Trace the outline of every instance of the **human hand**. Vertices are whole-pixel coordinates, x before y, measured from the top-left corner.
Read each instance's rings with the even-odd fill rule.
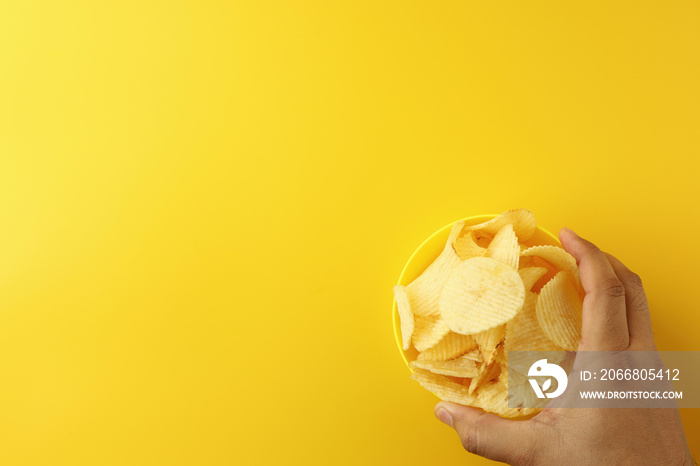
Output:
[[[517,465],[581,464],[688,465],[693,464],[678,410],[670,408],[618,409],[572,408],[546,408],[533,418],[525,421],[512,421],[468,407],[441,401],[435,408],[435,414],[441,421],[455,429],[466,451],[495,460]],[[581,282],[585,292],[582,311],[582,334],[578,351],[656,351],[647,300],[640,278],[613,256],[603,252],[593,244],[568,229],[562,229],[559,235],[564,249],[575,257],[579,265]]]

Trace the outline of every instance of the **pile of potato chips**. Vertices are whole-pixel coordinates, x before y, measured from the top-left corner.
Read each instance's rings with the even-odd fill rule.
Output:
[[[443,251],[423,273],[407,286],[397,285],[394,290],[401,326],[403,349],[408,350],[412,344],[420,354],[410,364],[413,379],[444,400],[475,407],[507,417],[516,417],[535,413],[537,408],[508,407],[508,351],[551,351],[558,356],[577,349],[581,331],[581,311],[583,294],[575,259],[560,247],[548,245],[526,246],[536,230],[535,217],[529,210],[520,209],[508,211],[484,223],[468,226],[461,221],[454,224]],[[527,385],[526,374],[513,373],[510,384]]]

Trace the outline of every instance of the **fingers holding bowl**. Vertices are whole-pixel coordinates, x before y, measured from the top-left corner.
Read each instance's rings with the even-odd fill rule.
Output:
[[[564,249],[575,258],[579,266],[580,278],[585,294],[582,310],[582,334],[579,349],[587,351],[618,351],[627,349],[629,345],[629,334],[626,307],[626,291],[623,283],[616,273],[605,254],[596,245],[582,238],[569,229],[563,228],[559,235]]]

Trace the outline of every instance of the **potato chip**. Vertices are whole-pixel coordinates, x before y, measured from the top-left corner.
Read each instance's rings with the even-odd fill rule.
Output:
[[[436,316],[439,314],[438,309],[438,301],[442,287],[456,265],[460,263],[460,260],[452,245],[464,226],[464,222],[455,222],[452,228],[447,242],[443,250],[431,265],[418,277],[406,287],[406,291],[409,297],[412,313],[417,316]]]
[[[505,224],[495,235],[488,248],[486,256],[503,263],[517,271],[518,268],[520,253],[520,249],[516,235],[511,224]]]
[[[413,346],[419,351],[425,351],[435,346],[449,331],[449,329],[444,321],[438,316],[423,316],[415,315],[415,327],[412,338]]]
[[[527,408],[524,412],[520,409],[520,415],[530,414],[537,411],[545,406],[548,400],[539,400],[534,393],[528,380],[527,372],[522,373],[507,367],[503,367],[502,372],[499,374],[498,381],[505,385],[505,389],[509,392],[507,399],[509,404],[512,408]],[[528,362],[533,362],[530,358]]]
[[[414,331],[415,323],[409,299],[404,286],[396,285],[393,289],[394,295],[397,305],[398,312],[400,319],[400,324],[401,328],[403,349],[408,350],[410,346],[412,336]]]
[[[493,238],[493,235],[487,233],[479,230],[473,230],[472,232],[475,243],[480,247],[484,249],[488,248],[489,245]]]
[[[518,270],[518,272],[523,282],[525,291],[528,292],[530,291],[536,282],[546,274],[548,269],[544,267],[524,267]]]
[[[450,250],[454,251],[454,247],[453,247],[455,240],[459,237],[463,230],[465,225],[464,221],[457,221],[452,225],[444,250]]]
[[[545,335],[558,346],[569,351],[576,351],[580,339],[582,320],[581,312],[582,308],[582,302],[573,282],[573,276],[567,271],[561,271],[541,289],[539,298],[536,305],[536,315],[539,323]]]
[[[462,335],[453,332],[449,332],[436,344],[432,347],[420,353],[419,359],[426,360],[442,361],[452,359],[477,348],[477,344],[473,336]]]
[[[494,381],[481,383],[473,394],[469,393],[468,387],[456,382],[448,377],[440,374],[436,374],[424,369],[415,368],[410,376],[426,389],[437,395],[442,400],[483,409],[484,411],[491,412],[507,417],[517,417],[531,414],[537,411],[536,409],[514,408],[508,408],[507,399],[507,388],[498,378],[498,373],[493,374]]]
[[[539,410],[537,408],[543,408],[549,400],[537,398],[529,383],[527,375],[511,370],[506,376],[507,381],[506,388],[508,392],[508,402],[511,406],[523,409],[520,410],[521,415],[530,414]],[[526,409],[521,408],[527,407]]]
[[[545,264],[549,265],[544,260],[534,256],[522,256],[522,251],[523,251],[529,248],[521,248],[521,254],[519,262],[519,269],[532,267],[536,267],[541,266],[546,268]]]
[[[538,256],[551,264],[560,271],[563,270],[567,271],[572,274],[577,290],[582,290],[580,283],[578,266],[574,257],[572,256],[561,247],[549,245],[544,245],[540,246],[534,246],[529,248],[522,252],[521,256]]]
[[[487,382],[497,378],[501,370],[501,366],[498,364],[489,364],[483,363],[476,367],[478,367],[479,372],[478,376],[471,379],[468,390],[469,390],[469,394],[473,394],[479,387]]]
[[[421,386],[435,394],[442,400],[469,406],[476,402],[476,397],[468,393],[468,388],[442,375],[436,374],[423,369],[414,369],[411,375],[412,379],[417,381]]]
[[[464,227],[466,231],[479,230],[485,232],[491,235],[495,235],[504,225],[511,224],[516,234],[520,241],[526,241],[532,237],[536,229],[536,221],[534,215],[529,210],[521,209],[507,211],[492,219],[477,225]]]
[[[506,325],[504,324],[474,335],[474,339],[478,345],[484,362],[490,365],[494,360],[498,346],[503,340],[506,333]]]
[[[478,390],[476,405],[485,411],[494,413],[504,417],[513,418],[528,415],[538,411],[537,409],[519,408],[508,408],[508,389],[501,381],[497,380],[485,384]]]
[[[501,368],[501,370],[498,376],[497,380],[501,383],[506,387],[507,390],[508,386],[508,371],[507,364],[500,364]]]
[[[413,369],[424,369],[437,374],[465,378],[475,377],[479,375],[479,371],[477,368],[477,364],[473,359],[459,357],[461,358],[444,361],[417,360],[410,363],[409,366]]]
[[[529,389],[530,384],[527,380],[527,375],[519,372],[515,372],[512,370],[508,371],[504,371],[499,377],[499,380],[508,380],[505,384],[507,388],[514,388],[522,386],[525,387],[526,385]],[[513,390],[514,393],[517,390]]]
[[[539,267],[544,268],[547,270],[545,274],[533,284],[530,290],[531,291],[538,293],[545,284],[560,271],[542,258],[535,256],[522,256],[521,254],[519,264],[519,270],[531,267]]]
[[[451,331],[466,335],[475,334],[505,323],[513,317],[523,304],[525,293],[522,280],[515,270],[491,258],[477,257],[462,262],[455,268],[443,288],[439,301],[439,313]]]
[[[482,358],[481,353],[478,348],[476,348],[460,356],[460,358],[475,360],[473,361],[477,362],[482,362]]]
[[[465,260],[470,258],[484,256],[488,250],[480,246],[475,242],[473,232],[469,231],[463,236],[458,237],[455,241],[454,248],[460,259]]]
[[[499,364],[503,367],[507,367],[508,364],[508,360],[507,353],[504,348],[504,344],[497,346],[497,350],[495,355],[494,362]]]
[[[479,391],[476,404],[485,411],[494,413],[503,417],[512,418],[527,416],[537,413],[540,409],[527,408],[523,407],[509,407],[508,398],[508,388],[501,380],[496,380],[485,385]]]
[[[507,387],[497,379],[496,380],[483,384],[477,395],[478,401],[480,405],[495,408],[499,408],[498,405],[507,405]]]
[[[465,353],[458,356],[460,358],[468,359],[472,360],[476,362],[482,362],[482,358],[481,353],[477,347],[473,348]],[[435,359],[435,354],[430,354],[431,349],[424,352],[419,353],[416,360],[425,361],[438,361],[441,359]]]
[[[537,318],[536,307],[539,295],[528,291],[522,308],[510,322],[506,323],[505,351],[562,351],[562,349],[552,342],[545,334]]]

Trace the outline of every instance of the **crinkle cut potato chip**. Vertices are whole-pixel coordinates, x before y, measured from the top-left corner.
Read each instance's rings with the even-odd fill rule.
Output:
[[[413,370],[411,378],[416,381],[422,386],[436,395],[442,400],[456,403],[464,405],[471,406],[475,403],[476,397],[468,393],[468,388],[442,375],[436,374],[426,370],[417,368]]]
[[[415,315],[415,328],[413,334],[412,341],[415,348],[419,351],[425,351],[437,345],[444,336],[448,334],[449,329],[444,321],[438,316],[423,316]]]
[[[523,411],[528,414],[538,411],[545,406],[548,400],[538,398],[529,383],[527,375],[523,375],[518,372],[511,370],[507,375],[508,382],[506,386],[508,391],[508,401],[513,405],[522,409],[523,406],[529,406],[530,408]]]
[[[531,286],[530,291],[538,293],[545,284],[559,272],[555,267],[540,257],[534,256],[522,256],[521,254],[519,264],[519,270],[526,268],[537,267],[546,269],[546,273]]]
[[[540,295],[528,291],[522,308],[511,321],[506,324],[506,336],[505,347],[506,351],[542,351],[555,349],[555,346],[543,332],[536,315],[536,304]]]
[[[456,382],[445,376],[422,369],[413,369],[411,377],[426,389],[437,395],[442,400],[479,408],[507,417],[518,417],[528,415],[536,411],[532,409],[512,408],[507,408],[507,392],[504,385],[498,381],[484,385],[483,392],[480,390],[473,394],[469,394],[467,387]]]
[[[444,286],[439,301],[439,312],[449,329],[457,333],[468,335],[478,333],[507,322],[514,316],[523,304],[525,293],[522,280],[516,271],[504,264],[489,258],[477,257],[462,262],[456,267]]]
[[[483,231],[477,230],[472,231],[474,240],[477,245],[483,249],[487,249],[492,239],[493,239],[493,235],[487,233]]]
[[[432,347],[420,353],[419,359],[424,360],[445,361],[462,355],[476,348],[477,344],[473,336],[462,335],[453,332],[449,332],[436,344]]]
[[[475,377],[479,375],[479,371],[477,367],[477,363],[472,358],[460,358],[444,361],[417,360],[410,363],[410,367],[413,369],[424,369],[437,374],[465,378]]]
[[[506,325],[504,324],[474,335],[474,339],[477,343],[482,356],[483,361],[487,364],[491,364],[493,362],[496,355],[498,345],[502,342],[506,334]]]
[[[494,360],[497,363],[507,368],[508,360],[507,353],[504,348],[504,345],[499,345],[497,348],[496,354]]]
[[[484,256],[488,250],[480,246],[475,241],[473,232],[469,231],[464,235],[459,237],[455,240],[454,247],[455,250],[461,260],[465,260],[470,258]]]
[[[575,287],[572,275],[567,271],[561,271],[542,288],[536,306],[536,315],[543,332],[553,343],[567,351],[576,351],[580,339],[582,320],[582,301]]]
[[[540,257],[555,267],[555,269],[568,271],[572,274],[577,290],[581,291],[582,289],[580,282],[578,266],[574,257],[570,254],[560,247],[549,245],[544,245],[540,246],[534,246],[527,249],[520,254],[525,257],[532,256]]]
[[[456,357],[470,359],[476,362],[482,362],[482,358],[481,353],[476,345],[474,348]],[[438,356],[434,353],[431,354],[431,350],[436,347],[430,349],[425,351],[418,354],[416,360],[425,361],[437,361],[450,360],[455,358],[447,359],[438,359]]]
[[[470,394],[474,393],[480,386],[487,382],[497,378],[501,370],[501,366],[498,364],[489,364],[483,363],[478,366],[479,373],[476,377],[471,379],[468,388]]]
[[[506,385],[499,380],[487,383],[478,391],[477,402],[484,411],[495,413],[501,416],[511,418],[529,415],[539,411],[539,409],[517,407],[519,408],[508,408],[508,390]]]
[[[530,291],[536,282],[546,274],[548,269],[544,267],[524,267],[518,270],[518,272],[523,282],[526,292]]]
[[[488,248],[487,256],[493,259],[503,263],[516,270],[518,269],[520,253],[520,247],[512,225],[507,223],[495,235]]]
[[[480,230],[494,236],[504,225],[511,224],[517,236],[520,241],[527,241],[532,237],[536,229],[536,220],[533,214],[529,210],[523,209],[516,209],[507,211],[496,217],[480,224],[465,227],[466,230]]]
[[[393,290],[397,306],[400,321],[402,336],[403,349],[408,351],[414,330],[415,324],[414,318],[411,309],[409,298],[404,287],[400,285],[396,285]]]
[[[438,302],[442,287],[454,268],[461,262],[452,245],[458,236],[464,226],[464,222],[455,222],[452,228],[447,242],[443,250],[431,265],[418,277],[405,288],[410,300],[412,312],[417,316],[438,316]]]
[[[422,274],[405,287],[397,285],[394,292],[400,323],[401,343],[405,352],[412,346],[418,351],[406,353],[413,379],[444,400],[478,408],[506,417],[517,417],[531,414],[540,410],[522,406],[544,406],[548,399],[536,404],[527,376],[519,371],[531,364],[526,361],[529,351],[538,351],[549,361],[559,364],[566,364],[566,350],[576,350],[580,338],[582,297],[576,261],[566,251],[554,245],[531,246],[537,240],[535,219],[530,211],[520,209],[508,211],[479,225],[465,226],[464,222],[455,222],[443,250]]]
[[[476,362],[482,362],[482,359],[481,352],[476,348],[460,356],[460,358],[473,360]]]

